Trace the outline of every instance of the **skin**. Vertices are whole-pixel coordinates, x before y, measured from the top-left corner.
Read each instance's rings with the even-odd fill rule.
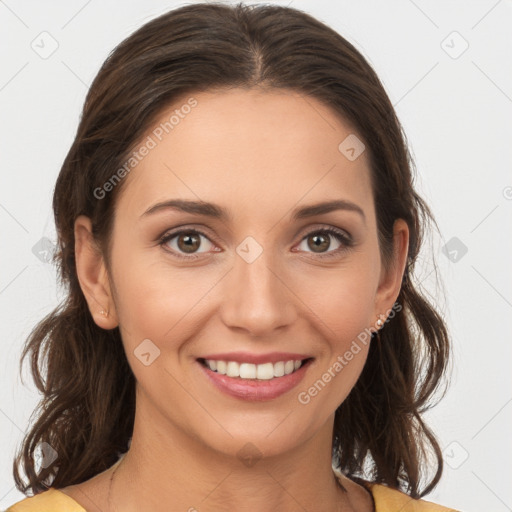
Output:
[[[137,381],[135,424],[131,446],[116,472],[112,490],[113,510],[169,510],[230,511],[318,510],[371,511],[373,505],[368,491],[343,476],[346,493],[337,484],[331,468],[331,443],[335,410],[353,388],[367,359],[368,344],[306,405],[297,401],[298,392],[307,390],[346,352],[357,335],[386,317],[398,297],[406,261],[409,231],[401,218],[394,223],[394,263],[386,270],[380,257],[367,151],[351,162],[337,148],[353,129],[322,103],[289,91],[233,89],[195,94],[198,104],[130,173],[118,198],[111,248],[111,273],[92,240],[90,219],[81,215],[75,222],[77,273],[93,319],[102,328],[111,329],[119,325],[126,354]],[[278,351],[298,352],[315,358],[298,387],[275,399],[261,402],[247,401],[225,395],[208,382],[195,359],[203,355],[238,350],[259,353]],[[153,204],[173,198],[209,201],[229,210],[233,219],[227,222],[168,209],[140,218]],[[86,482],[62,490],[88,510],[106,510],[111,468]],[[365,220],[354,211],[340,210],[292,222],[292,209],[340,197],[357,204],[364,211]],[[172,254],[187,255],[177,237],[161,246],[158,240],[163,234],[182,225],[204,232],[194,260],[181,259]],[[330,226],[350,234],[354,244],[330,258],[320,258],[344,245],[328,234],[325,247],[315,252],[312,235]],[[235,250],[247,236],[253,237],[264,250],[256,260],[248,264]],[[133,352],[147,338],[160,349],[160,356],[146,367]],[[249,468],[236,453],[249,442],[258,450],[262,457]],[[162,114],[160,123],[184,100]]]

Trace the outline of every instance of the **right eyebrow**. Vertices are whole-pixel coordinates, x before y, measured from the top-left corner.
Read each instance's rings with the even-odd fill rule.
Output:
[[[229,220],[233,217],[228,212],[219,206],[208,202],[188,200],[176,199],[172,199],[157,203],[146,210],[141,216],[141,218],[164,210],[171,209],[193,214],[207,216],[225,221]]]

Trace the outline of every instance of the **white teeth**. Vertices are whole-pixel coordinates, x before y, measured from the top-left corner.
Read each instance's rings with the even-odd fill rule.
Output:
[[[257,369],[255,365],[246,363],[241,363],[240,365],[239,372],[239,376],[242,378],[248,379],[252,379],[256,378],[257,373]]]
[[[206,360],[206,364],[212,371],[232,377],[238,377],[244,379],[248,379],[269,380],[276,377],[281,377],[292,373],[300,368],[302,364],[302,360],[294,360],[282,361],[275,363],[266,363],[257,365],[249,363],[240,363],[233,361],[210,360]]]
[[[285,363],[283,362],[278,362],[274,364],[274,377],[281,377],[285,375]]]
[[[238,362],[230,361],[228,363],[227,361],[227,366],[226,375],[229,377],[238,377],[240,374],[239,370],[239,366],[240,366]]]
[[[286,361],[284,368],[285,374],[287,375],[293,372],[294,370],[294,361],[292,360],[288,361]]]
[[[254,365],[257,369],[257,373],[256,378],[260,380],[268,380],[274,378],[274,364],[269,362],[264,364]]]

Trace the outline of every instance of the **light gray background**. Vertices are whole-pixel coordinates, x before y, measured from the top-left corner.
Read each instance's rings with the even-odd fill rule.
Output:
[[[425,416],[441,440],[447,466],[440,485],[426,499],[465,511],[512,511],[511,464],[512,389],[510,384],[512,313],[511,261],[512,205],[511,144],[512,140],[511,1],[470,1],[310,1],[276,2],[305,10],[335,28],[366,56],[383,81],[407,134],[418,169],[416,187],[431,205],[443,237],[434,236],[432,247],[425,246],[418,277],[444,312],[454,341],[452,384],[445,399]],[[108,54],[119,42],[150,19],[185,2],[103,0],[47,2],[0,0],[1,187],[0,192],[1,258],[0,291],[2,358],[0,362],[1,389],[0,400],[0,510],[25,497],[14,488],[11,466],[15,448],[22,439],[38,397],[30,378],[23,387],[17,372],[21,348],[31,328],[60,301],[54,268],[44,261],[44,252],[32,248],[44,237],[56,241],[50,202],[53,186],[63,160],[73,139],[87,88]],[[434,249],[447,297],[434,284],[429,252]],[[441,250],[448,243],[449,259]],[[59,47],[48,57],[53,44]]]

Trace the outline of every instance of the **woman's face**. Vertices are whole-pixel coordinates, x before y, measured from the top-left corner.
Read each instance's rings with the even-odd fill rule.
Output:
[[[119,324],[126,354],[137,381],[137,420],[164,435],[176,429],[216,451],[234,455],[248,442],[266,457],[290,450],[316,435],[331,436],[334,413],[356,383],[368,354],[369,338],[364,330],[375,326],[379,314],[387,315],[398,295],[405,262],[408,234],[404,221],[395,223],[395,269],[385,273],[379,252],[368,156],[350,127],[317,100],[291,92],[235,89],[218,93],[206,92],[188,96],[164,113],[140,144],[140,162],[124,177],[123,190],[117,199],[112,239],[110,280],[88,288],[85,271],[80,277],[94,317],[100,326],[110,328]],[[201,361],[207,359],[242,362],[242,375],[263,377],[257,381],[236,377],[237,364],[227,363],[227,377],[206,368]],[[295,373],[270,379],[269,372],[290,371],[290,365],[267,363],[297,359],[309,361]],[[312,210],[312,206],[340,200],[346,207]],[[183,210],[165,204],[178,200],[189,205]],[[108,305],[110,316],[102,319],[99,305]],[[83,220],[77,219],[77,240]]]

